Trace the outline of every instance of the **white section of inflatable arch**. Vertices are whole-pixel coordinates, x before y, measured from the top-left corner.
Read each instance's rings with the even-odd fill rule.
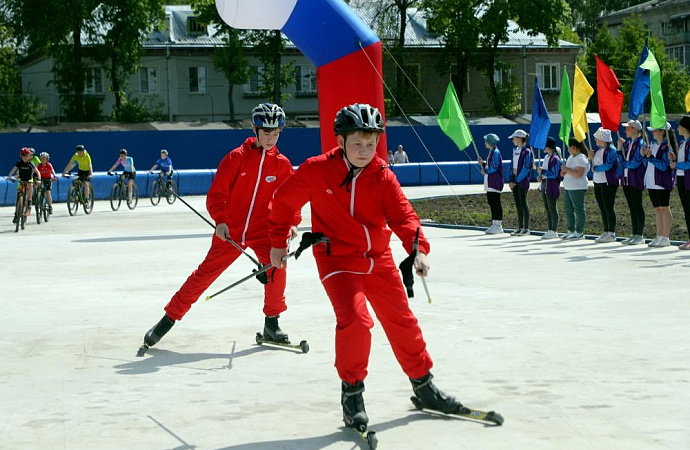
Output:
[[[298,0],[216,0],[216,7],[222,19],[233,28],[244,29],[282,29],[292,13]]]

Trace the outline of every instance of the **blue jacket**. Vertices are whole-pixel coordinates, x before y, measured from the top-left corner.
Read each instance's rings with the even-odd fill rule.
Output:
[[[485,172],[487,175],[487,183],[489,188],[495,189],[501,192],[504,186],[502,157],[498,148],[495,148],[490,150],[485,163]]]
[[[594,155],[601,151],[604,151],[603,160],[603,164],[599,165],[593,165],[592,172],[604,172],[607,180],[607,184],[611,186],[619,186],[619,181],[617,169],[618,163],[618,158],[617,151],[613,144],[610,144],[604,148],[598,148],[594,151]]]
[[[685,161],[681,162],[677,162],[676,169],[680,169],[686,171],[690,170],[690,139],[687,139],[679,144],[679,152],[680,154],[680,149],[684,147]],[[686,190],[690,190],[690,173],[686,173],[684,176],[684,186]]]
[[[534,160],[531,149],[527,146],[522,146],[518,162],[517,168],[513,166],[513,160],[511,157],[511,168],[509,181],[515,183],[520,187],[524,189],[529,189],[529,188]]]
[[[659,146],[655,156],[643,159],[647,165],[651,163],[654,167],[654,174],[655,184],[662,187],[665,191],[670,191],[673,189],[674,181],[674,174],[669,165],[669,158],[668,154],[670,150],[669,145],[667,141],[663,141]]]
[[[560,194],[560,182],[561,180],[560,173],[562,162],[559,156],[554,152],[549,159],[547,168],[542,167],[542,173],[541,171],[542,178],[546,180],[546,194],[553,198],[558,198]]]
[[[645,190],[644,178],[646,167],[641,151],[646,147],[643,138],[640,137],[634,140],[627,140],[623,145],[623,150],[624,160],[622,163],[624,169],[628,169],[628,175],[623,180],[623,185],[627,185],[638,190]]]

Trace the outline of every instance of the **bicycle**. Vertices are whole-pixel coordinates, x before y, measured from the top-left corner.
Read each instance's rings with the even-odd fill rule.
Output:
[[[36,213],[38,217],[37,218],[38,224],[42,220],[47,223],[49,220],[51,213],[51,207],[48,202],[48,199],[46,195],[46,188],[42,181],[40,187],[36,189],[35,204]],[[56,180],[55,179],[51,179],[51,182]]]
[[[67,200],[68,211],[70,216],[74,216],[78,211],[79,205],[81,204],[85,213],[88,215],[92,212],[94,203],[94,197],[93,186],[90,186],[88,198],[85,194],[85,190],[84,181],[77,177],[74,181],[68,191]],[[65,177],[70,177],[70,174]]]
[[[20,228],[24,231],[27,216],[30,210],[27,186],[29,182],[25,181],[20,181],[20,185],[17,190],[17,194],[13,222],[15,225],[15,232],[18,232]],[[11,182],[16,183],[18,180],[14,178],[8,178]]]
[[[167,202],[171,205],[175,202],[176,198],[174,194],[176,191],[175,185],[172,178],[166,179],[162,171],[159,173],[157,178],[152,185],[150,197],[150,201],[154,207],[159,204],[161,197],[165,196]]]
[[[133,182],[132,185],[132,198],[130,202],[128,195],[127,181],[125,180],[124,173],[110,172],[108,174],[112,176],[116,176],[117,178],[111,189],[110,200],[110,204],[113,211],[117,211],[121,205],[122,201],[126,202],[129,209],[134,210],[138,203],[139,194],[137,184]]]

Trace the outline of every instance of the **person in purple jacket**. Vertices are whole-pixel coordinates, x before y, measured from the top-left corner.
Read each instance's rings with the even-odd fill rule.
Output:
[[[557,207],[557,201],[560,195],[560,175],[562,162],[560,155],[560,150],[556,145],[556,140],[550,136],[546,139],[545,154],[541,166],[537,169],[539,174],[538,177],[542,198],[547,216],[548,228],[547,232],[541,238],[545,240],[559,238],[557,233],[559,218]]]
[[[626,139],[619,137],[618,147],[622,154],[623,158],[620,162],[623,169],[622,185],[624,194],[629,208],[631,219],[632,235],[621,242],[622,244],[637,245],[644,243],[645,210],[643,206],[643,193],[645,189],[644,178],[646,168],[643,155],[647,145],[642,130],[642,124],[636,120],[630,120],[622,125],[625,129]]]
[[[484,136],[485,146],[488,151],[487,160],[485,161],[478,155],[478,162],[481,168],[481,172],[484,177],[484,189],[487,195],[487,200],[490,207],[492,219],[492,225],[484,232],[487,234],[503,234],[502,221],[503,211],[501,201],[501,193],[504,186],[502,160],[500,152],[497,145],[500,140],[496,134],[491,133]]]
[[[610,130],[600,127],[594,134],[594,136],[597,147],[589,156],[592,166],[595,198],[599,207],[602,220],[603,232],[599,237],[595,239],[595,243],[607,243],[616,241],[616,224],[617,220],[615,210],[615,200],[619,184],[618,171],[618,159],[617,150],[612,143],[612,135]]]
[[[512,140],[514,146],[512,154],[510,170],[509,183],[510,189],[512,190],[517,210],[518,222],[518,226],[511,234],[511,236],[521,236],[530,234],[529,226],[530,222],[530,212],[527,200],[527,193],[529,189],[534,160],[531,148],[527,144],[529,134],[519,128],[508,137]]]
[[[688,235],[690,238],[690,173],[685,173],[690,170],[690,115],[685,115],[680,120],[677,127],[678,133],[684,138],[683,142],[678,145],[677,161],[670,161],[670,167],[676,170],[676,183],[681,204],[683,208]],[[685,250],[690,250],[690,239],[688,241],[680,245],[678,249]]]
[[[647,246],[652,247],[666,247],[670,245],[670,232],[672,221],[672,215],[669,205],[671,192],[674,184],[673,171],[669,164],[671,160],[675,159],[675,153],[677,146],[675,135],[667,121],[664,128],[647,127],[652,132],[655,142],[650,144],[644,153],[646,166],[645,177],[645,186],[648,190],[650,199],[655,210],[657,235]]]

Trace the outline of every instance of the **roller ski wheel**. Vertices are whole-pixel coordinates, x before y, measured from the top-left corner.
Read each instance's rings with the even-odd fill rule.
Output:
[[[138,350],[136,354],[136,357],[143,357],[146,352],[150,347],[145,342]]]
[[[275,341],[265,338],[263,334],[257,331],[255,338],[256,344],[260,345],[265,344],[288,348],[292,349],[299,350],[303,353],[308,353],[310,347],[306,340],[302,340],[299,344],[293,344],[289,341],[281,342]]]
[[[368,430],[367,425],[365,424],[361,424],[354,426],[348,427],[348,428],[352,429],[356,434],[366,442],[370,450],[375,450],[378,445],[378,439],[375,431]]]
[[[451,415],[470,419],[484,423],[489,423],[498,426],[502,425],[504,422],[502,415],[493,411],[484,411],[472,409],[464,406],[458,412],[445,414],[440,411],[426,407],[418,397],[413,396],[409,398],[413,404],[418,410],[422,411],[435,413],[441,415]]]

